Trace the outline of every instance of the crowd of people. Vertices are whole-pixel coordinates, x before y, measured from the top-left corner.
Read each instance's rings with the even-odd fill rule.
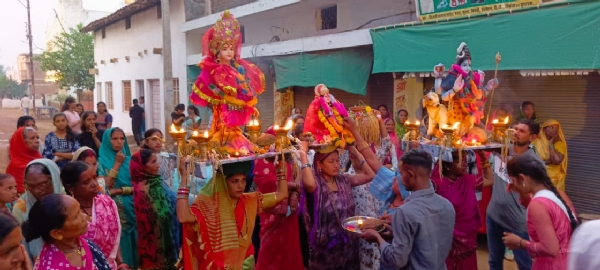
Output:
[[[487,186],[493,186],[492,198],[487,210],[487,231],[490,269],[502,269],[505,248],[512,249],[519,269],[567,269],[569,258],[574,258],[569,269],[595,269],[586,249],[568,246],[578,223],[573,205],[563,191],[566,162],[566,145],[559,122],[552,120],[539,127],[534,114],[523,105],[523,115],[513,126],[515,133],[508,160],[505,164],[498,153],[478,151],[471,160],[468,153],[453,152],[453,162],[441,162],[441,170],[429,154],[420,150],[403,151],[401,143],[407,129],[401,124],[409,117],[405,109],[392,116],[384,105],[373,111],[378,115],[381,139],[378,144],[364,142],[353,119],[347,118],[344,123],[357,141],[343,150],[311,150],[306,140],[298,145],[299,174],[293,175],[294,164],[265,159],[222,166],[190,203],[189,177],[183,177],[174,188],[173,170],[168,157],[161,153],[164,140],[160,129],[149,129],[143,136],[140,150],[132,155],[124,132],[110,122],[98,123],[99,116],[110,121],[103,102],[98,104],[98,112],[85,111],[75,124],[70,119],[77,106],[72,101],[64,112],[52,119],[56,130],[47,134],[42,146],[32,117],[22,117],[10,142],[10,163],[6,174],[0,175],[0,220],[0,257],[5,257],[1,269],[171,269],[271,269],[477,269],[477,231],[482,226],[475,192]],[[356,215],[378,217],[385,221],[385,231],[366,230],[360,235],[346,231],[340,222]],[[187,117],[180,105],[173,114],[173,123],[195,130],[200,123],[197,108],[189,107]],[[302,141],[305,117],[298,108],[292,118],[294,125],[292,134]],[[572,238],[591,245],[589,231],[595,227],[593,222],[579,230],[587,236]],[[177,169],[180,175],[189,175],[186,158],[182,160]],[[497,167],[505,167],[506,174],[498,173]],[[588,268],[575,265],[588,262]]]

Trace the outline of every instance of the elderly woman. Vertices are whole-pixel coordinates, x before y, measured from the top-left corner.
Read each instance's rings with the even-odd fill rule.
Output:
[[[61,179],[67,193],[78,201],[81,209],[89,218],[88,230],[84,237],[94,242],[102,252],[107,259],[112,270],[128,268],[126,264],[119,264],[122,259],[118,256],[121,227],[117,206],[113,200],[107,195],[98,193],[99,186],[96,180],[96,168],[81,161],[76,161],[65,166],[61,173]]]
[[[62,194],[52,194],[36,202],[33,206],[30,213],[31,219],[23,225],[25,238],[28,242],[39,238],[43,239],[43,247],[34,267],[35,270],[53,269],[70,270],[84,269],[107,270],[111,270],[110,265],[99,247],[90,240],[83,238],[88,229],[88,216],[81,210],[80,205],[77,200],[69,196]]]
[[[567,144],[560,123],[556,120],[551,119],[543,123],[542,130],[539,135],[538,139],[533,142],[537,154],[546,164],[546,168],[549,176],[554,186],[561,191],[565,191],[565,182],[567,171]]]
[[[10,142],[9,151],[10,161],[6,170],[6,173],[12,175],[15,179],[17,183],[17,190],[19,194],[25,193],[24,180],[24,173],[28,164],[33,160],[43,158],[39,151],[40,142],[40,138],[37,131],[32,127],[22,127],[17,129],[11,138]]]
[[[15,204],[12,213],[15,218],[19,223],[23,223],[29,220],[30,211],[35,202],[50,194],[58,194],[65,193],[60,179],[60,172],[58,166],[53,161],[46,159],[37,159],[30,162],[27,166],[24,173],[25,186],[27,190]],[[33,260],[38,256],[43,244],[41,239],[36,239],[27,242],[26,247],[29,255]]]

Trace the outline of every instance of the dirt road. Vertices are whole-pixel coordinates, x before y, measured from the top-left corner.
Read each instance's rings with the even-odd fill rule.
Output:
[[[8,164],[8,143],[12,135],[16,129],[16,120],[22,115],[22,111],[18,109],[8,109],[0,108],[0,172],[4,172]],[[479,247],[477,252],[478,258],[478,270],[489,270],[487,245],[485,240],[485,236],[479,236]],[[36,120],[36,124],[41,138],[43,140],[47,133],[48,133],[55,129],[51,121],[46,119],[44,120]],[[505,260],[504,267],[505,270],[517,270],[516,264]],[[132,153],[137,150],[137,145],[132,148]],[[130,145],[134,145],[131,140],[130,141]]]

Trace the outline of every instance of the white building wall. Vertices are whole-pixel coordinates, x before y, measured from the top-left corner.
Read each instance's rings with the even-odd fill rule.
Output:
[[[135,82],[142,79],[144,83],[144,94],[146,102],[146,128],[158,128],[164,131],[164,97],[163,58],[162,54],[153,54],[153,48],[162,48],[162,19],[157,19],[157,8],[155,7],[131,16],[131,29],[125,29],[125,19],[104,28],[106,35],[103,40],[101,29],[95,32],[94,56],[96,67],[99,71],[95,78],[96,85],[102,84],[102,93],[94,95],[95,103],[102,101],[107,102],[107,95],[106,82],[112,82],[114,108],[108,111],[113,115],[113,126],[122,128],[126,133],[131,134],[131,119],[128,112],[124,110],[123,91],[123,81],[131,81],[132,89],[132,98],[138,98],[138,87]],[[171,0],[171,35],[173,62],[173,78],[178,78],[180,83],[180,99],[178,103],[183,103],[187,99],[185,55],[184,34],[180,31],[180,26],[184,21],[183,0]],[[152,108],[151,80],[158,80],[161,86],[159,108]],[[152,111],[159,110],[161,122],[159,126],[153,126]],[[119,63],[109,63],[112,58],[117,58]],[[138,56],[138,52],[142,52],[142,57]],[[124,57],[129,56],[129,63]],[[100,64],[103,59],[104,64]]]
[[[238,7],[231,10],[245,30],[245,39],[243,57],[289,54],[305,51],[329,49],[348,47],[371,44],[370,36],[367,31],[362,31],[373,27],[413,21],[417,20],[414,1],[378,0],[367,1],[359,0],[305,0],[280,7],[278,2],[287,2],[291,0],[259,0],[260,4],[251,4]],[[207,20],[215,18],[216,14],[187,22],[182,26],[188,37],[186,52],[189,57],[188,64],[198,60],[201,52],[200,36],[215,23]],[[316,14],[318,10],[337,4],[337,28],[328,30],[317,30]],[[330,43],[342,43],[323,46],[322,41]],[[251,13],[258,7],[262,8],[259,13]],[[351,39],[349,46],[343,44],[346,39]],[[311,49],[310,46],[315,47],[315,43],[319,43],[319,48]],[[268,5],[272,5],[274,9],[268,9]],[[328,36],[335,36],[328,40]]]

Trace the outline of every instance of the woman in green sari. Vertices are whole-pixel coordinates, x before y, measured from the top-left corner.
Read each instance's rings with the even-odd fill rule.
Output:
[[[99,151],[99,170],[104,171],[105,179],[106,189],[116,203],[121,221],[121,230],[120,247],[123,261],[133,269],[137,269],[138,263],[137,235],[136,222],[134,210],[133,191],[130,175],[130,166],[131,152],[124,133],[120,128],[109,128],[104,132]]]

